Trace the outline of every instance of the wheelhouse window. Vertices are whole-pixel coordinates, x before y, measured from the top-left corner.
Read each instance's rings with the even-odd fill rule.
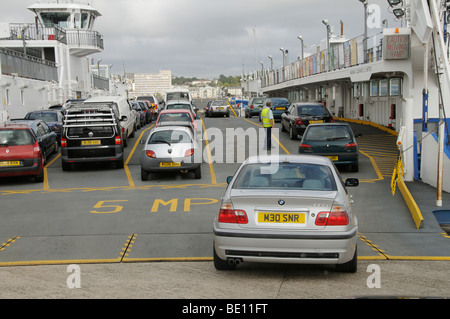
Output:
[[[70,22],[70,13],[64,12],[42,12],[40,15],[45,25],[56,25],[62,28],[69,28],[71,23]]]

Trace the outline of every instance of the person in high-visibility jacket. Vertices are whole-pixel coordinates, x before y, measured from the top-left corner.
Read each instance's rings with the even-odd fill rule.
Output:
[[[261,117],[263,126],[266,131],[266,145],[267,150],[271,150],[271,130],[274,125],[273,113],[272,113],[270,100],[268,100],[265,106],[261,112]]]

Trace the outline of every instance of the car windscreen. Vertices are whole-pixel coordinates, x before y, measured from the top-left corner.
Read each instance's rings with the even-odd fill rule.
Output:
[[[42,120],[45,122],[57,122],[58,120],[57,114],[55,113],[29,113],[26,117],[26,119],[35,120],[40,119],[38,120]]]
[[[297,108],[298,113],[300,116],[304,116],[323,117],[328,116],[328,114],[326,110],[323,106],[319,105],[298,105]]]
[[[232,188],[241,189],[281,189],[306,190],[333,191],[337,189],[335,181],[330,167],[324,165],[304,163],[275,163],[258,163],[245,165],[239,174]]]
[[[353,136],[348,126],[338,125],[315,125],[313,126],[309,126],[307,130],[304,135],[303,140],[306,141],[333,141],[335,140],[348,141],[353,139]]]
[[[255,100],[254,98],[252,102],[255,106],[255,104],[258,105],[262,105],[264,103],[264,99],[262,98],[255,98]]]
[[[6,129],[4,130],[0,130],[0,146],[20,146],[34,144],[34,140],[33,136],[29,130],[27,129]]]
[[[100,138],[113,137],[115,134],[114,130],[112,126],[89,126],[85,127],[69,127],[67,131],[67,137],[70,138]]]
[[[157,131],[152,134],[148,140],[148,144],[170,144],[168,145],[179,143],[192,143],[192,140],[190,136],[187,132],[179,130],[165,130],[163,131]]]

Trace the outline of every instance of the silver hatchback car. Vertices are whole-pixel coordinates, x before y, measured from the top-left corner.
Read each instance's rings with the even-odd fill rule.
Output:
[[[350,178],[344,182],[330,159],[325,157],[309,155],[280,155],[282,156],[250,157],[239,167],[234,176],[227,177],[228,186],[222,199],[220,210],[214,221],[214,266],[219,270],[233,269],[240,263],[245,261],[252,262],[312,264],[335,264],[338,271],[357,272],[357,247],[358,226],[357,219],[352,210],[351,203],[345,187],[359,185],[358,179]]]
[[[194,137],[194,133],[190,127],[174,126],[155,127],[150,133],[146,140],[141,141],[144,146],[140,156],[141,172],[141,180],[146,181],[150,172],[177,171],[184,173],[193,172],[196,179],[201,179],[201,168],[202,158],[200,140]]]

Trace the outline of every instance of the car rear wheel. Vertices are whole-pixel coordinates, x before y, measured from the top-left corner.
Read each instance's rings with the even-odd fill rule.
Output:
[[[41,173],[35,176],[34,178],[34,182],[38,183],[43,182],[44,178],[44,169],[42,169]]]
[[[289,131],[289,135],[291,140],[296,140],[297,138],[297,137],[294,133],[293,127],[291,126],[290,125]]]
[[[353,257],[352,260],[342,264],[337,264],[336,267],[336,271],[341,272],[351,273],[355,273],[357,270],[357,249],[355,249],[355,252]]]
[[[142,181],[146,181],[148,180],[149,172],[148,172],[141,168],[141,179]]]
[[[201,166],[198,166],[194,171],[195,179],[201,179]]]
[[[217,256],[215,248],[213,246],[213,260],[216,270],[232,270],[236,269],[236,265],[234,264],[230,265],[227,261],[228,260],[224,260]]]

